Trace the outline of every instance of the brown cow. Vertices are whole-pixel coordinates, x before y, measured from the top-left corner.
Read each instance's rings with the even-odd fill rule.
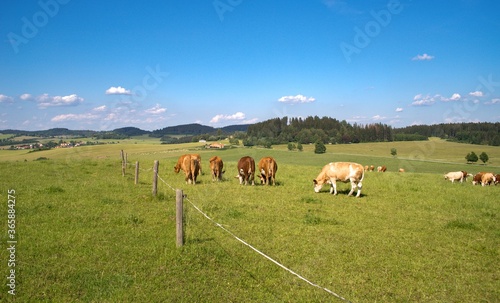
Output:
[[[182,169],[185,174],[185,180],[187,184],[196,184],[196,179],[200,172],[201,167],[200,162],[201,157],[196,154],[186,154],[181,156],[180,156],[177,163],[174,167],[174,172],[177,173]]]
[[[473,185],[480,184],[482,179],[483,174],[485,174],[484,172],[480,172],[475,175],[474,176],[472,182]]]
[[[255,163],[254,159],[250,156],[246,156],[241,158],[238,162],[237,168],[238,170],[238,175],[235,177],[240,179],[240,184],[244,184],[246,185],[251,181],[252,185],[254,185]]]
[[[338,181],[345,182],[343,183],[350,182],[351,184],[351,189],[348,195],[350,197],[353,193],[355,188],[358,187],[356,197],[359,197],[361,193],[362,183],[364,176],[364,170],[363,166],[357,163],[345,162],[333,162],[335,163],[330,163],[324,166],[317,178],[313,180],[314,186],[314,191],[319,193],[324,183],[330,183],[331,185],[330,193],[337,194],[336,183]]]
[[[500,183],[500,174],[496,174],[495,177],[496,181],[495,179],[494,185],[498,185],[496,184]]]
[[[221,181],[224,172],[223,169],[223,162],[221,158],[217,156],[214,156],[209,160],[210,164],[210,168],[212,177],[212,181]]]
[[[481,178],[481,184],[482,186],[494,184],[496,181],[495,175],[492,173],[484,173]]]
[[[275,185],[275,175],[278,168],[277,164],[274,158],[270,157],[265,157],[259,160],[258,167],[260,175],[261,184],[269,185],[272,181],[272,185]]]
[[[185,154],[180,156],[177,163],[174,167],[174,172],[178,174],[181,169],[184,170],[183,165],[184,165],[184,161],[187,156],[191,156],[189,154]]]

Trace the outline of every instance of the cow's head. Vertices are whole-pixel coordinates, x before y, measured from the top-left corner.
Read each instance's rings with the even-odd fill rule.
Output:
[[[178,165],[174,166],[174,171],[175,173],[179,173],[180,169],[180,167],[181,166]]]
[[[321,189],[322,187],[324,182],[321,180],[317,181],[319,180],[314,179],[313,182],[314,186],[314,190],[317,194]]]

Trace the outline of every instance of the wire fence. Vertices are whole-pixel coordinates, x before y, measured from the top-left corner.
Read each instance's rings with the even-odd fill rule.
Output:
[[[200,209],[196,204],[187,197],[183,197],[188,203],[204,217],[208,220],[231,236],[238,241],[246,246],[266,259],[270,261],[284,270],[310,285],[326,292],[345,302],[353,303],[352,302],[340,295],[331,290],[317,284],[311,281],[294,271],[280,263],[274,259],[239,237],[219,223],[217,222]],[[140,169],[141,171],[146,172],[152,171],[156,173],[156,177],[161,181],[170,189],[175,192],[176,190],[175,188],[163,179],[153,167],[147,169]]]

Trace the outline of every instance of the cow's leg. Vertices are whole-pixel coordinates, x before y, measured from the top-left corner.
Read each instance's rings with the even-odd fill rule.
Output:
[[[330,193],[334,195],[337,195],[336,182],[336,180],[330,180],[331,186]]]
[[[351,179],[350,184],[351,182],[351,189],[348,195],[349,196],[351,196],[353,194],[354,190],[357,186],[354,180]]]

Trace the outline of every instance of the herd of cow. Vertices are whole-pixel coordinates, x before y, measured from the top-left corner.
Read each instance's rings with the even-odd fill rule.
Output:
[[[183,170],[185,174],[185,181],[189,184],[196,184],[197,177],[202,172],[201,162],[201,158],[199,154],[186,154],[179,157],[178,161],[174,168],[175,173],[177,173],[181,170]],[[250,184],[255,185],[254,179],[255,177],[255,162],[253,158],[248,156],[245,156],[240,159],[237,166],[238,170],[238,175],[235,177],[240,179],[240,184]],[[278,168],[276,161],[271,157],[265,157],[259,160],[258,166],[259,176],[262,184],[270,184],[275,185],[275,175]],[[211,176],[213,181],[221,181],[224,172],[225,174],[223,160],[218,156],[214,156],[209,159]]]
[[[374,171],[374,165],[364,167],[360,164],[352,162],[333,162],[324,166],[317,178],[313,180],[314,188],[314,192],[319,192],[324,184],[331,184],[330,193],[337,195],[337,189],[336,182],[338,181],[346,183],[350,181],[351,187],[348,196],[351,196],[357,187],[356,197],[361,196],[362,183],[365,171]],[[177,174],[182,169],[185,174],[185,181],[189,184],[196,184],[196,179],[202,170],[201,163],[201,158],[199,154],[186,154],[179,157],[177,164],[174,166],[174,170]],[[480,184],[483,186],[492,184],[497,185],[500,181],[500,175],[487,172],[480,172],[473,176],[465,171],[458,171],[445,174],[445,180],[451,180],[452,183],[456,181],[464,182],[469,177],[473,177],[472,185]],[[270,184],[275,185],[275,178],[278,166],[274,158],[270,157],[262,157],[258,163],[258,172],[261,183],[266,185]],[[255,175],[255,160],[249,156],[244,156],[238,161],[237,168],[237,174],[240,184],[250,184],[255,185],[254,179]],[[222,160],[219,156],[214,156],[209,159],[211,176],[213,181],[221,181],[224,171],[224,165]],[[383,165],[376,168],[378,172],[385,172],[387,168]],[[398,172],[405,172],[401,168]]]
[[[362,165],[350,162],[333,162],[324,166],[317,178],[313,180],[314,188],[315,192],[319,192],[324,184],[331,184],[330,192],[335,195],[337,194],[336,181],[345,182],[351,182],[351,189],[349,196],[353,194],[354,190],[357,188],[356,198],[360,196],[365,169]],[[182,170],[185,172],[185,180],[187,184],[196,184],[196,179],[202,170],[201,163],[201,158],[199,154],[185,154],[180,156],[177,163],[174,167],[175,174]],[[276,183],[275,178],[278,167],[277,163],[273,157],[262,157],[258,163],[258,172],[261,183],[267,185]],[[237,168],[237,177],[241,184],[250,184],[255,185],[254,179],[255,177],[255,160],[249,156],[244,156],[238,161]],[[213,181],[220,181],[224,172],[224,165],[222,160],[219,156],[214,156],[209,159],[211,176]]]
[[[449,180],[453,183],[456,181],[462,182],[466,181],[467,177],[473,177],[472,182],[473,185],[481,184],[482,186],[491,185],[497,185],[500,181],[500,174],[496,174],[489,172],[480,172],[474,175],[470,174],[465,171],[457,171],[455,172],[450,172],[444,175],[445,180]]]

